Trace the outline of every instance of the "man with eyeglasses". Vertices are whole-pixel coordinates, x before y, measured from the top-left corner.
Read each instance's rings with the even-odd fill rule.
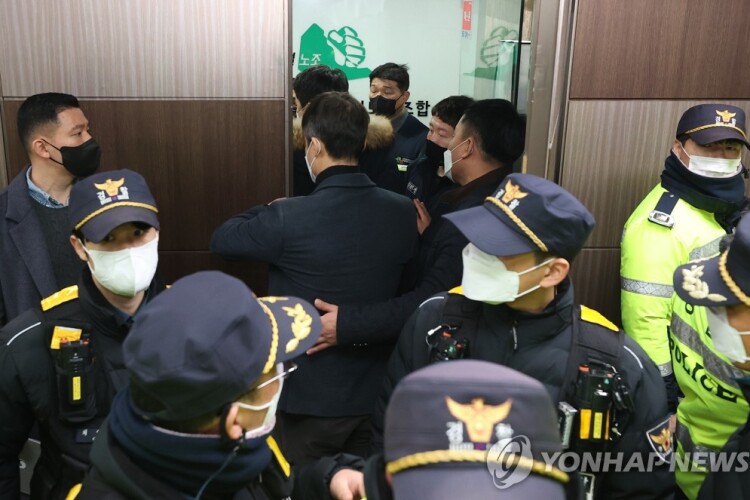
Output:
[[[124,358],[130,377],[130,387],[116,396],[106,425],[102,427],[92,450],[92,466],[84,481],[77,499],[100,498],[113,494],[129,498],[221,498],[264,499],[299,498],[294,491],[304,492],[304,498],[351,498],[361,494],[352,478],[362,476],[351,469],[362,467],[360,458],[342,455],[325,459],[294,473],[270,434],[275,422],[276,408],[285,379],[297,368],[290,361],[315,343],[321,330],[318,314],[309,303],[294,297],[256,297],[240,280],[216,271],[205,271],[183,278],[144,308],[123,346]]]
[[[741,214],[748,204],[745,195],[744,167],[741,162],[742,147],[749,147],[743,109],[725,104],[702,104],[690,108],[683,114],[677,126],[676,137],[661,176],[661,181],[638,206],[625,224],[621,246],[621,286],[622,324],[627,334],[637,341],[659,368],[667,390],[670,412],[678,414],[675,435],[679,454],[717,451],[736,428],[747,420],[748,405],[741,391],[730,375],[734,368],[729,361],[718,355],[712,342],[703,342],[707,336],[705,310],[682,303],[674,292],[672,277],[674,269],[692,260],[718,256],[721,239],[733,232]],[[705,475],[677,470],[677,484],[688,497],[694,498]],[[678,405],[680,391],[687,397]]]

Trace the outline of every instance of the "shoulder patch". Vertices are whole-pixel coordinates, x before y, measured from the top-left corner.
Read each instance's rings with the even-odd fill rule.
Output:
[[[287,478],[291,476],[291,467],[290,465],[283,455],[276,441],[272,436],[268,436],[266,440],[267,444],[272,452],[276,460]]]
[[[587,307],[583,305],[580,306],[581,312],[581,319],[584,321],[602,326],[613,331],[618,332],[619,328],[613,323],[596,310]]]
[[[453,288],[447,293],[452,294],[464,295],[463,293],[462,286],[458,286]]]
[[[673,434],[670,428],[670,421],[671,417],[667,417],[664,421],[658,424],[645,432],[646,438],[654,451],[663,461],[668,463],[671,462],[673,450]]]
[[[78,285],[74,285],[65,288],[42,300],[41,305],[43,311],[49,310],[61,304],[78,298]]]

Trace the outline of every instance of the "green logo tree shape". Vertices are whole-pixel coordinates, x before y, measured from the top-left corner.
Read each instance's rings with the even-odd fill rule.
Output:
[[[372,69],[365,67],[360,67],[366,56],[366,52],[363,42],[359,37],[356,30],[349,26],[345,26],[338,29],[329,31],[327,35],[319,25],[314,23],[302,34],[300,42],[300,56],[298,62],[298,70],[303,70],[312,65],[323,64],[333,68],[337,68],[343,71],[349,80],[368,78]]]
[[[476,77],[495,80],[499,79],[504,80],[509,79],[514,65],[516,61],[518,46],[518,31],[509,29],[501,26],[492,30],[489,37],[484,42],[480,52],[480,59],[488,67],[478,67],[473,72],[468,74]]]

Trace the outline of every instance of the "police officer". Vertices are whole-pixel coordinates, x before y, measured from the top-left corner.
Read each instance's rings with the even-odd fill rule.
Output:
[[[738,211],[745,202],[744,188],[740,158],[743,145],[748,145],[745,126],[745,114],[741,108],[722,104],[702,104],[690,108],[683,114],[677,126],[676,137],[661,176],[661,180],[632,213],[625,225],[621,246],[621,288],[622,318],[624,330],[639,343],[657,365],[669,388],[672,407],[676,402],[676,391],[667,336],[667,330],[673,310],[672,272],[678,266],[695,258],[709,257],[718,253],[720,239],[732,230],[738,219]]]
[[[625,225],[621,246],[621,287],[622,323],[627,334],[637,341],[659,368],[667,389],[670,411],[675,412],[680,389],[685,395],[693,391],[689,421],[682,418],[676,436],[683,449],[695,451],[718,448],[746,417],[748,406],[741,392],[718,375],[731,370],[731,365],[722,360],[711,347],[701,344],[699,332],[705,332],[706,320],[702,307],[695,311],[674,295],[672,273],[675,268],[692,260],[717,255],[721,239],[732,231],[746,202],[741,153],[744,146],[748,146],[744,110],[726,104],[702,104],[686,110],[678,124],[674,143],[661,176],[661,183],[652,190],[630,216]],[[679,486],[690,498],[696,495],[703,476],[677,471],[676,478]],[[718,423],[713,420],[715,413],[724,416]],[[696,427],[691,425],[701,419],[703,423]]]
[[[677,441],[682,462],[692,467],[689,471],[678,471],[678,482],[692,499],[705,476],[698,498],[747,498],[750,493],[750,476],[746,472],[747,463],[733,460],[737,452],[750,452],[750,428],[746,401],[750,391],[750,289],[750,216],[744,215],[736,228],[736,232],[728,249],[710,259],[700,259],[681,266],[674,272],[673,283],[677,298],[672,320],[674,335],[691,334],[692,343],[688,346],[680,345],[680,356],[675,356],[675,370],[686,397],[678,405]],[[696,452],[716,452],[721,448],[734,470],[714,471],[706,477],[706,467],[694,467]],[[687,323],[700,325],[697,330],[688,329]],[[702,362],[697,361],[699,352],[704,356]],[[740,430],[733,437],[726,441],[735,430]]]
[[[492,498],[553,500],[566,498],[565,487],[572,479],[552,462],[548,468],[543,456],[558,456],[562,449],[559,438],[554,407],[548,393],[540,382],[509,368],[485,361],[458,360],[453,362],[436,364],[420,369],[404,378],[394,392],[387,409],[384,453],[369,458],[365,471],[365,489],[368,500],[401,499],[443,499],[484,500]],[[509,461],[515,458],[521,458],[517,465],[509,465]],[[386,481],[386,471],[391,479]]]
[[[216,271],[205,271],[182,278],[144,308],[122,348],[131,384],[113,400],[111,414],[92,448],[92,466],[80,491],[79,500],[109,498],[151,499],[160,498],[283,499],[293,494],[292,468],[270,436],[283,383],[297,367],[290,361],[315,343],[321,331],[318,313],[309,303],[294,297],[256,297],[240,280]],[[355,456],[328,458],[302,472],[298,497],[313,500],[336,494],[337,498],[350,499],[362,490],[350,490],[347,474],[351,462],[361,461]]]
[[[121,345],[141,307],[164,288],[154,277],[157,265],[159,224],[156,204],[143,177],[130,169],[98,173],[76,183],[70,195],[71,229],[70,241],[79,258],[87,264],[77,284],[63,289],[41,301],[41,306],[24,313],[0,330],[0,497],[17,498],[19,486],[18,455],[35,421],[39,424],[43,452],[32,476],[31,498],[64,498],[73,484],[80,481],[88,464],[91,445],[102,421],[109,411],[114,394],[126,385],[127,377],[122,357]]]
[[[665,392],[657,370],[639,347],[596,311],[576,305],[567,271],[595,224],[592,216],[581,203],[561,187],[540,177],[511,173],[481,206],[445,215],[470,240],[463,252],[462,292],[436,295],[422,304],[405,325],[389,365],[386,383],[373,420],[377,435],[383,432],[382,412],[396,383],[410,372],[431,362],[464,357],[498,362],[543,382],[560,409],[564,442],[574,451],[621,452],[626,463],[633,453],[658,454],[660,464],[649,475],[635,472],[612,472],[587,477],[587,490],[598,498],[657,498],[670,496],[674,482],[665,462],[669,460],[670,444],[658,445],[650,436],[662,437],[669,432]]]

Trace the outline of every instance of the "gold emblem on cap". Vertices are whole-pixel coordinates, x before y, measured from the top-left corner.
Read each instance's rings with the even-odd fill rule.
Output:
[[[117,195],[119,189],[124,183],[124,178],[122,178],[117,181],[113,181],[109,178],[104,184],[93,184],[97,189],[105,191],[108,196],[112,197]]]
[[[716,114],[721,118],[723,123],[729,123],[731,119],[735,117],[736,116],[736,112],[731,112],[728,110],[722,111],[716,110]]]
[[[505,186],[504,190],[505,192],[500,200],[506,204],[515,199],[521,199],[527,196],[529,193],[522,192],[519,186],[513,184],[512,181],[508,180]]]
[[[486,405],[483,398],[475,398],[468,404],[461,404],[446,396],[447,406],[451,414],[460,421],[464,423],[470,440],[475,443],[489,443],[491,439],[494,426],[507,418],[512,406],[512,400],[510,399],[499,405],[494,406]]]
[[[682,269],[683,280],[682,287],[688,293],[690,297],[697,299],[707,299],[714,302],[719,302],[727,300],[723,295],[715,293],[710,293],[709,287],[707,282],[700,280],[703,275],[704,265],[693,265],[688,269]]]
[[[293,307],[281,307],[287,314],[289,316],[293,318],[293,322],[291,328],[294,338],[289,341],[286,346],[286,353],[289,353],[295,350],[298,346],[300,341],[308,337],[312,329],[312,318],[304,309],[302,305],[298,303]]]

